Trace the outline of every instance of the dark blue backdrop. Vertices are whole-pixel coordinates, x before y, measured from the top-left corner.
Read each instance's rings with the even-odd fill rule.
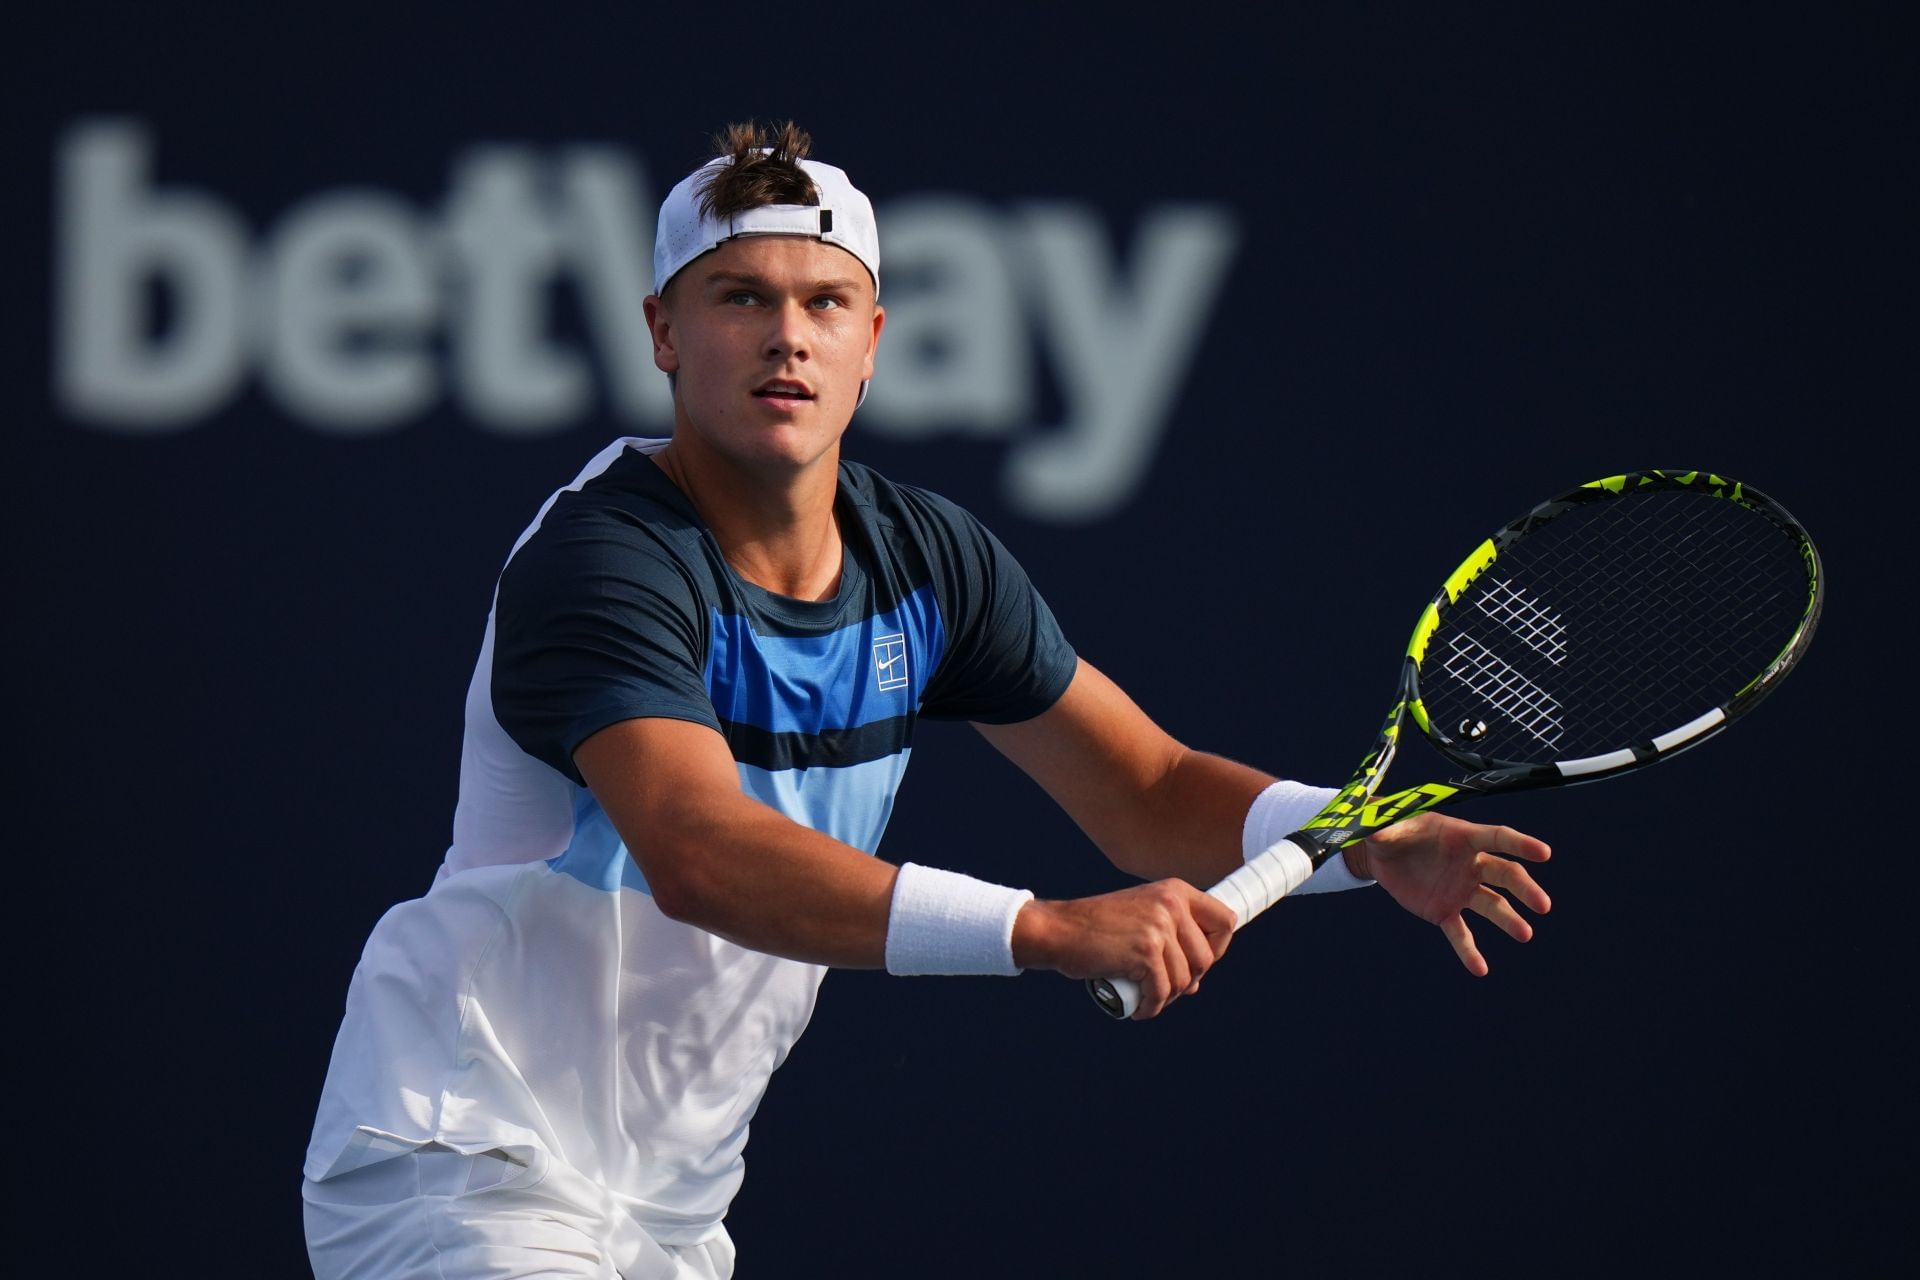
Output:
[[[187,1254],[206,1275],[299,1275],[298,1164],[347,979],[366,930],[391,901],[423,891],[448,838],[465,685],[499,561],[540,501],[608,438],[648,427],[620,408],[609,304],[563,270],[518,294],[587,392],[516,434],[459,351],[479,301],[452,288],[364,323],[235,312],[253,347],[194,404],[141,394],[115,418],[112,353],[161,350],[201,305],[159,274],[112,276],[113,254],[173,216],[237,230],[253,279],[325,192],[371,192],[362,224],[418,237],[325,285],[339,298],[452,252],[437,231],[462,157],[482,143],[519,146],[551,198],[555,158],[584,145],[644,171],[645,213],[727,119],[793,115],[902,224],[943,232],[889,287],[901,313],[947,299],[963,327],[1022,325],[951,415],[870,404],[848,437],[849,454],[972,505],[1020,553],[1082,651],[1185,740],[1307,779],[1337,783],[1377,722],[1416,604],[1474,540],[1556,487],[1638,466],[1710,466],[1775,493],[1816,533],[1833,583],[1821,637],[1800,673],[1741,731],[1650,775],[1486,809],[1553,842],[1556,909],[1528,948],[1489,940],[1490,979],[1466,978],[1435,934],[1368,893],[1290,903],[1243,936],[1201,998],[1149,1026],[1111,1026],[1066,982],[829,977],[817,1017],[756,1119],[746,1187],[730,1219],[746,1276],[1596,1271],[1628,1265],[1865,1271],[1912,1252],[1906,871],[1881,748],[1851,772],[1837,763],[1895,703],[1874,677],[1903,668],[1889,539],[1913,412],[1914,40],[1899,7],[1487,9],[1369,6],[1258,18],[1203,4],[1126,19],[1107,9],[672,12],[643,6],[321,6],[219,14],[69,3],[20,34],[5,85],[14,580],[16,959],[24,1005],[14,1123],[34,1212],[84,1275]],[[965,728],[927,728],[884,851],[1066,895],[1117,883],[1073,828]],[[1068,227],[1118,281],[1144,282],[1164,219],[1185,209],[1226,228],[1221,273],[1168,271],[1165,292],[1110,290],[1068,332],[1033,227]],[[1020,497],[1021,450],[1130,413],[1151,431],[1144,473],[1084,501]],[[374,426],[299,400],[299,355],[329,350],[343,362],[399,353],[440,388]],[[113,121],[146,157],[129,196],[61,184],[90,126]],[[956,333],[933,322],[896,385],[938,390]],[[1166,366],[1166,408],[1142,411],[1123,374]],[[134,315],[130,330],[77,336],[80,315]],[[998,262],[1011,295],[964,293]],[[973,227],[987,257],[944,259]]]

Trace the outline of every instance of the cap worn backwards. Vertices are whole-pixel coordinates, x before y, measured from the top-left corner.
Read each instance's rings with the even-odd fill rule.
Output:
[[[792,235],[812,237],[846,250],[865,266],[873,279],[877,298],[879,285],[879,247],[876,223],[869,198],[853,186],[843,169],[804,158],[797,162],[812,180],[820,197],[819,205],[768,205],[717,218],[702,212],[700,190],[710,170],[732,163],[731,157],[721,155],[677,183],[663,203],[659,213],[653,259],[654,292],[658,295],[684,266],[730,239],[750,235]]]

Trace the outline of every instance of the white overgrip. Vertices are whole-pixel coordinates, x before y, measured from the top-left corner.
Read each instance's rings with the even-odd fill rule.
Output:
[[[1314,872],[1313,861],[1304,847],[1288,837],[1275,843],[1210,888],[1207,893],[1236,911],[1236,931],[1305,882]],[[1093,979],[1088,984],[1096,1002],[1115,1018],[1130,1018],[1140,1006],[1141,990],[1138,983],[1128,978]]]
[[[1289,838],[1283,838],[1230,874],[1207,892],[1234,909],[1237,915],[1236,931],[1313,876],[1313,861],[1303,847]]]

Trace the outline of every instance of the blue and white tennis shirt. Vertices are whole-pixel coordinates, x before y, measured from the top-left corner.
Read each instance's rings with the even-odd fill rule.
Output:
[[[1065,692],[1076,662],[1054,619],[1018,564],[980,523],[948,501],[842,462],[837,512],[847,553],[836,597],[812,603],[777,596],[737,577],[685,498],[648,456],[666,441],[626,439],[614,443],[546,504],[504,568],[469,695],[453,844],[427,895],[394,907],[376,926],[354,976],[306,1162],[307,1177],[322,1180],[431,1141],[469,1152],[501,1148],[535,1168],[591,1188],[662,1244],[694,1244],[714,1234],[741,1180],[748,1123],[769,1079],[807,1023],[824,969],[747,950],[658,912],[639,869],[571,762],[574,750],[597,730],[630,717],[674,717],[712,726],[727,738],[745,791],[796,821],[871,853],[878,848],[920,716],[1006,723],[1034,717]]]

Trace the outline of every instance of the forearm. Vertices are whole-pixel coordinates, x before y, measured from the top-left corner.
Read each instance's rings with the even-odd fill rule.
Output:
[[[1109,679],[1084,661],[1073,684],[1055,707],[1028,723],[978,726],[994,746],[1049,792],[1113,864],[1144,879],[1178,878],[1208,888],[1239,867],[1250,852],[1257,851],[1258,842],[1288,834],[1248,828],[1249,809],[1276,780],[1270,774],[1216,755],[1189,750],[1149,720]],[[1281,806],[1266,817],[1286,817],[1296,806]],[[1249,834],[1258,838],[1255,849],[1246,847]]]
[[[1089,835],[1116,866],[1143,879],[1180,878],[1206,889],[1243,864],[1242,836],[1247,814],[1255,798],[1276,780],[1269,774],[1226,758],[1181,747],[1171,755],[1163,772],[1135,795],[1121,811],[1103,813],[1087,822]]]
[[[666,915],[755,950],[812,963],[850,967],[879,967],[883,962],[895,868],[857,849],[803,825],[742,793],[736,767],[721,736],[706,726],[667,719],[636,719],[617,723],[588,739],[575,753],[575,762],[644,876],[655,905]]]
[[[1116,824],[1117,865],[1149,879],[1175,875],[1207,888],[1273,843],[1303,826],[1331,795],[1331,789],[1277,780],[1255,769],[1203,753],[1184,751],[1161,783],[1142,794],[1142,804],[1127,822]],[[1371,879],[1366,846],[1357,844],[1330,859],[1321,872],[1296,892],[1320,892],[1354,887]],[[1223,839],[1231,844],[1231,856],[1220,853]]]
[[[814,964],[875,969],[884,965],[887,928],[896,867],[744,798],[718,812],[676,815],[640,834],[629,846],[664,913],[751,949]]]

